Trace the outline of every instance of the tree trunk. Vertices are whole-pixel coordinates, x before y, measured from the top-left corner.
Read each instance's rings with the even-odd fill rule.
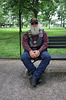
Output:
[[[50,18],[49,20],[49,30],[50,28]]]
[[[63,27],[65,27],[65,22],[63,17]]]
[[[62,16],[61,18],[61,28],[62,26]]]
[[[37,18],[37,15],[38,13],[36,9],[33,10],[35,18]]]
[[[38,1],[40,0],[35,0],[37,1],[33,0],[33,4],[36,4],[34,5],[36,8],[37,9],[33,8],[35,9],[33,10],[35,18],[37,18],[38,10]]]
[[[46,23],[46,28],[47,26],[47,21]]]
[[[21,56],[21,11],[19,9],[19,36],[20,48],[20,58]]]

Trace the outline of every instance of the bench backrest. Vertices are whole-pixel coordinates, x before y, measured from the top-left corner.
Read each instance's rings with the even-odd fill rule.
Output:
[[[66,48],[66,36],[52,36],[48,37],[49,39],[49,47],[47,48]]]

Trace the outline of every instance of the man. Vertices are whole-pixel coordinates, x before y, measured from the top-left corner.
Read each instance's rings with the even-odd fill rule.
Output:
[[[24,52],[22,56],[21,55],[21,59],[25,66],[32,75],[29,80],[30,80],[30,82],[31,86],[36,87],[36,86],[39,82],[40,78],[41,80],[42,75],[44,72],[46,68],[50,61],[51,57],[47,51],[49,41],[46,33],[43,29],[40,29],[40,25],[37,18],[32,18],[30,22],[30,30],[25,33],[23,37],[22,43],[24,50]],[[38,59],[36,58],[40,57],[42,61],[41,62],[38,66],[37,69],[31,61],[31,59]]]

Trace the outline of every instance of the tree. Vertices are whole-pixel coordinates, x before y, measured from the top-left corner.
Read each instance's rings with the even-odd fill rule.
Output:
[[[21,15],[23,10],[25,10],[25,6],[27,1],[23,0],[4,0],[3,3],[3,5],[6,10],[7,11],[11,11],[18,15],[19,15],[19,32],[20,44],[20,57],[21,55]]]
[[[66,18],[65,14],[66,8],[65,3],[66,1],[65,0],[61,0],[60,2],[59,0],[59,6],[57,11],[58,17],[59,20],[60,18],[61,22],[61,27],[65,27],[65,16]]]
[[[4,26],[5,22],[5,20],[6,20],[4,16],[4,12],[2,6],[2,1],[0,0],[0,26]]]
[[[26,8],[28,13],[32,12],[32,14],[36,19],[38,14],[38,13],[40,9],[39,6],[39,0],[28,0],[28,2]]]
[[[55,1],[51,0],[49,2],[47,1],[46,0],[45,7],[42,6],[42,9],[43,21],[48,21],[49,23],[49,30],[50,28],[50,23],[53,15],[54,15],[57,8],[57,3]]]

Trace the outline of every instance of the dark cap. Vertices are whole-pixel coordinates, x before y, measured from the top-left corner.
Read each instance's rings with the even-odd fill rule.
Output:
[[[37,22],[38,24],[38,19],[36,18],[32,18],[30,22],[30,23]]]

